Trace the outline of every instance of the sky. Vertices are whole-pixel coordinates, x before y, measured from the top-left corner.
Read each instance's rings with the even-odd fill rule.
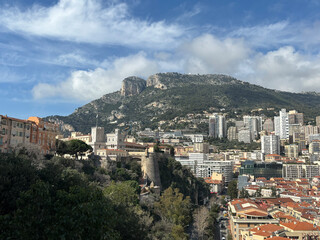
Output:
[[[187,1],[169,0],[130,0],[126,1],[110,0],[0,0],[0,114],[24,119],[30,116],[69,115],[77,108],[108,93],[119,90],[123,79],[129,76],[138,76],[144,78],[159,72],[174,72],[200,74],[227,74],[241,80],[273,89],[295,92],[320,91],[320,0],[243,0],[239,1],[217,0],[191,0]]]

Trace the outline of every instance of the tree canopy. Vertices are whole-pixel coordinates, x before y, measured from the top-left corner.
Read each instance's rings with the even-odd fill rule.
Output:
[[[234,199],[238,197],[238,193],[237,182],[236,180],[232,180],[230,183],[229,181],[227,193],[230,197],[232,199]]]
[[[76,139],[72,139],[72,140],[65,142],[60,140],[56,140],[56,150],[57,154],[61,155],[68,154],[75,156],[76,159],[78,159],[78,156],[89,150],[92,151],[92,147],[84,142],[80,140]]]

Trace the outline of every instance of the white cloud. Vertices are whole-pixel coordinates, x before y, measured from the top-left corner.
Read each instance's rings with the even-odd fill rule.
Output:
[[[58,84],[54,84],[40,83],[33,88],[33,95],[35,99],[59,97],[65,98],[76,99],[84,101],[91,100],[98,98],[107,93],[119,90],[123,79],[129,76],[137,76],[146,77],[158,71],[158,64],[146,57],[145,53],[141,52],[138,54],[116,59],[114,62],[110,63],[111,68],[105,69],[99,68],[89,71],[74,71],[68,79]]]
[[[82,66],[98,66],[101,64],[100,62],[93,59],[89,59],[78,53],[72,52],[70,53],[68,53],[60,55],[58,57],[55,61],[55,63],[60,65],[67,66],[77,67]]]
[[[283,47],[265,54],[259,53],[252,60],[252,73],[243,77],[249,81],[270,88],[288,91],[298,92],[305,91],[320,91],[320,56],[313,57],[297,52],[291,45],[286,47]]]
[[[104,7],[101,0],[60,0],[56,5],[49,7],[34,6],[26,11],[22,11],[17,8],[5,8],[0,11],[0,24],[10,30],[38,36],[78,42],[132,46],[148,47],[157,48],[172,47],[176,45],[176,39],[181,36],[184,32],[181,26],[167,23],[163,21],[155,22],[149,22],[132,17],[129,12],[127,4],[123,3],[111,3]]]
[[[94,70],[84,71],[74,71],[68,79],[58,84],[40,83],[33,88],[33,96],[38,99],[58,97],[82,100],[90,100],[98,98],[107,93],[119,90],[123,79],[133,75],[146,78],[152,74],[169,71],[202,74],[222,73],[231,75],[243,80],[266,87],[276,89],[299,92],[304,91],[320,91],[320,56],[310,56],[295,50],[293,46],[288,46],[264,53],[249,48],[242,39],[235,39],[229,38],[221,40],[212,35],[207,34],[194,39],[189,42],[184,44],[174,52],[157,52],[150,58],[143,52],[109,61],[105,60],[100,66],[104,66]],[[68,56],[72,59],[74,56]]]
[[[310,52],[317,51],[320,44],[320,21],[312,23],[308,22],[301,22],[295,23],[287,21],[281,21],[273,23],[269,24],[259,25],[250,26],[239,28],[227,34],[230,38],[243,38],[247,45],[253,48],[261,48],[269,50],[275,49],[289,45],[302,50],[306,50]]]
[[[270,24],[264,25],[257,25],[250,27],[244,27],[237,29],[233,31],[228,34],[231,38],[244,38],[249,45],[256,47],[266,47],[266,48],[285,43],[291,42],[293,41],[292,36],[292,31],[287,21],[281,21],[283,22],[278,22]]]
[[[184,68],[185,72],[190,73],[217,73],[234,74],[241,70],[241,66],[245,60],[249,57],[250,53],[250,49],[244,44],[243,40],[239,39],[234,39],[228,38],[224,40],[218,39],[212,35],[206,34],[194,39],[190,42],[183,45],[181,49],[181,53],[185,59],[185,64]]]

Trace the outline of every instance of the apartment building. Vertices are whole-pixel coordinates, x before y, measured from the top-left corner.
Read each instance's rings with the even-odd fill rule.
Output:
[[[244,239],[244,236],[242,236],[245,232],[252,228],[257,227],[264,224],[274,224],[279,225],[279,219],[273,219],[264,208],[261,207],[251,199],[236,199],[228,203],[229,216],[230,222],[230,227],[233,239],[236,240]]]
[[[1,115],[0,116],[0,151],[5,153],[12,152],[16,148],[20,146],[37,146],[41,149],[43,154],[51,153],[55,148],[55,137],[59,134],[58,125],[53,123],[47,122],[40,118],[36,117],[31,117],[27,120],[24,120]]]

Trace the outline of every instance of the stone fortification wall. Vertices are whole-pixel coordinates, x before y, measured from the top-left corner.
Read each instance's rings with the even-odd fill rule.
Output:
[[[158,160],[159,162],[159,155],[156,153],[148,153],[148,155],[142,157],[141,160],[141,168],[144,175],[144,177],[148,177],[148,178],[152,183],[153,181],[154,186],[157,186],[161,188],[161,183],[159,169]]]

